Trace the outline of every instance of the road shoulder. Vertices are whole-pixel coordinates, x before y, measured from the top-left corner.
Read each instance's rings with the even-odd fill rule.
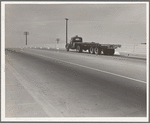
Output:
[[[35,99],[28,90],[27,90],[23,84],[24,82],[24,85],[27,81],[20,75],[15,70],[10,64],[6,62],[6,74],[5,91],[5,116],[6,118],[15,117],[46,117],[48,116],[46,112],[44,111],[42,107]]]

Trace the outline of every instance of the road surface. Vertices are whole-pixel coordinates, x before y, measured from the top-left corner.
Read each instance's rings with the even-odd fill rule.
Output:
[[[95,55],[91,55],[87,53],[65,52],[58,51],[29,49],[10,49],[6,51],[6,57],[5,55],[6,63],[6,117],[146,117],[146,60],[128,58],[116,56]]]

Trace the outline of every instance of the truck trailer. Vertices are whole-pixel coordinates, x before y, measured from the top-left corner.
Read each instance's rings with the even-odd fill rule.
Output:
[[[66,46],[65,47],[68,52],[70,48],[71,49],[75,49],[78,53],[81,53],[84,49],[84,51],[88,50],[89,53],[94,54],[101,55],[99,54],[110,55],[114,55],[115,51],[116,48],[120,48],[121,46],[120,44],[114,45],[116,44],[103,44],[92,42],[83,42],[82,37],[78,37],[76,34],[76,36],[71,38],[70,43],[66,43]]]

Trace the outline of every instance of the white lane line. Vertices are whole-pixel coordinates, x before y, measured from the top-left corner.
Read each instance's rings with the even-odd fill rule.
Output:
[[[124,78],[132,80],[146,84],[146,82],[144,81],[132,78],[121,75],[109,72],[102,70],[90,67],[78,64],[66,61],[54,58],[41,55],[33,53],[31,53],[27,51],[24,52],[26,52],[30,54],[31,54],[43,57],[50,59],[56,60],[59,61],[70,64],[82,67],[86,68],[97,71],[105,73],[112,75],[113,75]]]

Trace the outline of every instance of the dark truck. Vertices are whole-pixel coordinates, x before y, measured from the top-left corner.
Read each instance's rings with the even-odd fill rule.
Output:
[[[83,42],[82,37],[74,36],[76,37],[72,37],[70,43],[67,43],[65,47],[68,52],[70,48],[71,49],[76,49],[76,51],[80,53],[84,50],[84,51],[88,50],[90,52],[88,53],[100,55],[103,51],[104,56],[105,55],[114,55],[115,51],[116,48],[121,47],[121,45],[107,44],[101,44],[93,42]]]

